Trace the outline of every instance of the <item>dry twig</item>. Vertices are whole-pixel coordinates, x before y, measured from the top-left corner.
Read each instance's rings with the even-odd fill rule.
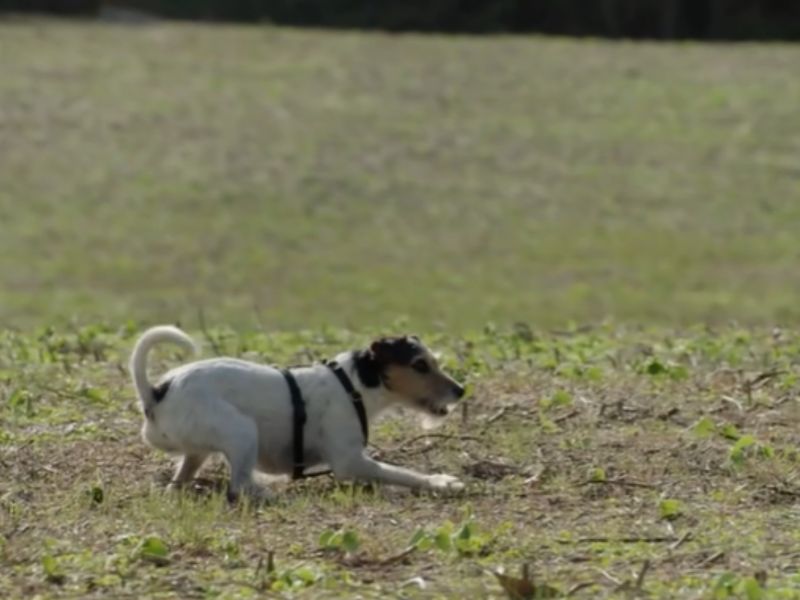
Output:
[[[625,537],[617,538],[601,536],[591,536],[589,537],[583,537],[576,540],[557,540],[557,543],[564,544],[589,543],[668,543],[678,541],[678,538],[665,536],[643,537]]]

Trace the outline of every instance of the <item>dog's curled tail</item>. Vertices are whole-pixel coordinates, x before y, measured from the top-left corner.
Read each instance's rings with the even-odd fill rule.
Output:
[[[177,345],[186,351],[195,354],[199,354],[199,349],[195,342],[186,333],[174,326],[163,325],[153,327],[144,332],[137,341],[132,352],[129,365],[132,376],[134,386],[137,392],[145,414],[149,414],[156,402],[154,397],[153,388],[147,377],[147,366],[149,353],[153,347],[159,344],[168,342]]]

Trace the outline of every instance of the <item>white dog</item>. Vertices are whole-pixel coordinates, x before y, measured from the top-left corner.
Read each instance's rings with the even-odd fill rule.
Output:
[[[154,345],[168,341],[196,354],[198,348],[188,334],[173,326],[156,326],[145,332],[137,341],[130,360],[132,378],[145,415],[142,436],[147,444],[170,454],[182,456],[169,489],[178,488],[192,480],[211,453],[221,453],[230,465],[229,497],[236,498],[242,493],[255,500],[266,500],[272,495],[253,481],[253,471],[301,477],[303,468],[327,465],[337,479],[390,484],[419,489],[458,491],[465,487],[456,477],[444,474],[429,475],[379,462],[364,454],[369,421],[391,407],[406,407],[431,417],[444,417],[465,393],[464,387],[440,370],[434,357],[416,336],[386,337],[375,340],[367,349],[339,353],[331,363],[325,362],[286,370],[234,358],[214,358],[194,361],[168,371],[155,386],[147,378],[147,356]]]

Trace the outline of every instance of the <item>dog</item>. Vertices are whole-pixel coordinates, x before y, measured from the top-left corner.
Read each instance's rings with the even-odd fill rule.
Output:
[[[222,454],[230,467],[228,494],[231,501],[244,495],[260,503],[272,499],[272,493],[254,481],[254,471],[275,475],[299,473],[298,461],[303,468],[327,466],[337,480],[387,484],[419,490],[458,492],[466,486],[456,477],[446,474],[427,474],[377,461],[365,453],[369,422],[391,409],[406,408],[434,422],[443,420],[465,394],[465,387],[443,372],[431,351],[415,335],[391,336],[375,339],[368,348],[341,352],[331,361],[284,369],[229,357],[197,359],[170,370],[152,385],[147,376],[148,355],[154,346],[169,342],[196,356],[200,351],[193,339],[177,327],[163,325],[150,328],[136,340],[128,365],[144,417],[141,435],[147,445],[181,458],[167,490],[179,489],[192,481],[211,454]],[[296,411],[305,412],[298,423]]]

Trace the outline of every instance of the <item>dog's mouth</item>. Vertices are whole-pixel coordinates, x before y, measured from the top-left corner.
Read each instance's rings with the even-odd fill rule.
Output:
[[[421,416],[421,424],[423,429],[426,430],[437,428],[445,422],[446,418],[454,407],[452,403],[441,404],[426,402],[420,405],[425,409]]]
[[[426,412],[433,416],[440,417],[445,417],[449,414],[453,407],[453,403],[447,403],[433,402],[428,399],[421,399],[418,404],[424,408]]]

